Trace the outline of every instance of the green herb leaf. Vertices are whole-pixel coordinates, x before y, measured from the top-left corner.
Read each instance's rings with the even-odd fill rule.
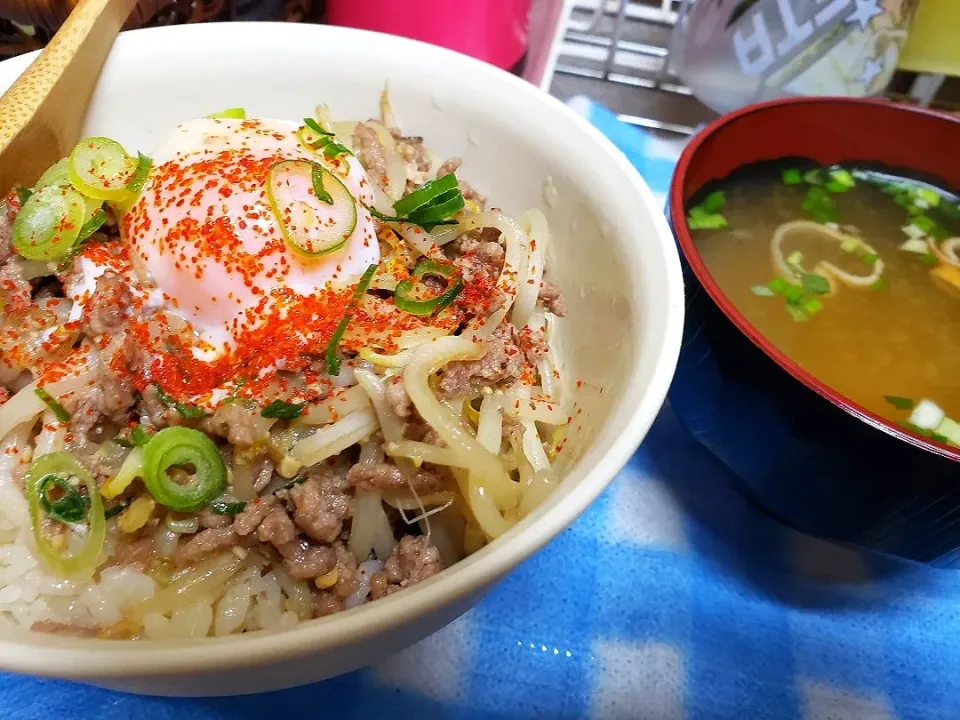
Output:
[[[93,215],[81,228],[76,242],[78,244],[83,242],[100,229],[107,219],[106,213],[102,209],[98,209]]]
[[[318,164],[314,163],[312,168],[311,177],[313,189],[316,196],[320,201],[330,205],[334,204],[333,198],[323,185],[323,174],[328,171]]]
[[[37,487],[40,504],[50,518],[65,523],[76,523],[82,521],[86,513],[86,506],[77,488],[72,485],[66,478],[51,474],[42,478]]]
[[[119,514],[129,506],[131,501],[129,500],[123,500],[109,507],[104,507],[104,518],[109,519]]]
[[[371,264],[364,273],[353,293],[344,316],[338,324],[328,342],[325,355],[329,375],[339,375],[340,367],[340,359],[338,353],[339,344],[353,314],[369,287],[378,268],[377,264]]]
[[[243,511],[246,505],[246,502],[232,502],[221,500],[215,500],[210,505],[212,514],[223,515],[235,515]]]
[[[273,418],[287,420],[294,419],[301,416],[305,407],[305,403],[288,403],[281,400],[274,400],[261,411],[261,416],[265,418]]]
[[[152,435],[153,434],[147,432],[142,425],[138,424],[134,426],[131,432],[131,440],[134,445],[138,447],[145,446],[149,441]]]
[[[899,396],[886,395],[882,398],[895,408],[899,410],[913,410],[916,404],[914,400]]]
[[[785,296],[790,288],[792,287],[788,281],[782,277],[777,276],[770,281],[767,286],[771,291],[778,295]]]
[[[335,133],[325,130],[314,118],[304,118],[303,121],[307,127],[320,135],[327,136],[331,136]]]
[[[818,186],[814,186],[809,189],[802,204],[802,209],[814,220],[821,223],[838,222],[838,216],[836,205],[830,194],[825,188]]]
[[[798,185],[803,183],[803,175],[799,169],[784,169],[782,175],[782,182],[786,185]]]
[[[819,274],[811,273],[805,273],[801,279],[802,285],[805,291],[814,295],[824,295],[829,293],[831,288],[828,279]]]
[[[711,214],[717,213],[724,208],[725,202],[725,195],[723,191],[718,190],[710,193],[703,201],[701,205],[706,213]]]
[[[175,409],[184,419],[194,419],[206,416],[208,413],[202,409],[194,405],[181,403],[164,391],[162,387],[157,383],[153,384],[157,391],[159,400],[166,406]]]
[[[41,399],[54,414],[57,420],[62,423],[67,423],[70,419],[70,415],[63,406],[44,389],[38,387],[35,391],[36,395]]]

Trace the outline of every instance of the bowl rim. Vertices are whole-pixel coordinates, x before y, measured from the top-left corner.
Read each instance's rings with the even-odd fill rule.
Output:
[[[929,109],[897,104],[878,98],[798,97],[782,98],[750,105],[716,119],[705,126],[687,145],[681,154],[672,179],[669,194],[669,215],[681,252],[700,284],[706,291],[714,303],[742,334],[786,372],[838,408],[868,425],[913,446],[960,463],[960,449],[924,437],[898,425],[869,410],[817,378],[781,351],[751,324],[721,289],[713,278],[695,245],[686,218],[684,197],[688,171],[703,145],[725,127],[749,115],[761,113],[773,108],[786,106],[844,104],[881,108],[952,122],[960,129],[960,118]]]
[[[652,368],[648,381],[642,382],[630,371],[603,427],[618,427],[600,448],[594,463],[581,469],[582,478],[562,500],[524,519],[504,535],[443,573],[400,593],[315,621],[308,621],[291,630],[176,641],[125,641],[64,637],[25,632],[0,639],[0,668],[33,675],[87,680],[177,676],[187,672],[219,672],[305,658],[359,642],[463,602],[480,593],[567,528],[610,483],[633,454],[661,409],[675,370],[681,346],[684,308],[683,277],[680,260],[666,216],[640,174],[608,138],[565,104],[518,77],[460,53],[406,38],[347,28],[275,22],[193,24],[142,29],[122,33],[116,45],[159,39],[168,47],[216,39],[242,47],[261,47],[271,42],[298,43],[308,39],[315,42],[332,35],[351,35],[360,43],[375,43],[416,55],[421,63],[443,63],[472,77],[472,81],[493,84],[524,95],[545,113],[575,130],[619,173],[619,185],[650,211],[653,222],[646,233],[655,235],[662,258],[665,292],[658,302],[646,305],[650,313],[663,313],[659,343],[650,356]],[[636,288],[641,278],[638,268],[644,263],[636,243],[624,242],[621,251]],[[3,62],[3,67],[22,72],[38,53],[32,53]],[[638,332],[645,319],[639,317],[631,330]]]

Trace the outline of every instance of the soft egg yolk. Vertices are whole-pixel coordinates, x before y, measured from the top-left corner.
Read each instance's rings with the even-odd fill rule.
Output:
[[[202,118],[180,124],[155,154],[153,167],[139,199],[124,218],[123,229],[137,268],[157,286],[167,310],[189,322],[200,343],[193,349],[198,358],[212,359],[234,349],[244,334],[277,309],[278,298],[294,295],[313,296],[325,289],[352,286],[370,265],[379,263],[379,248],[373,221],[366,207],[373,202],[372,184],[357,159],[352,154],[330,160],[302,145],[296,135],[297,125],[285,121],[262,119],[240,120]],[[357,204],[357,224],[340,250],[315,258],[305,258],[288,247],[267,195],[269,168],[282,160],[310,160],[337,174]],[[331,219],[320,213],[312,219],[318,229]]]

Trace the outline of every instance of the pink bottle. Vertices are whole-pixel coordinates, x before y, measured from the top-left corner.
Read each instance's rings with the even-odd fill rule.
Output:
[[[372,30],[408,37],[462,52],[518,74],[521,72],[528,44],[528,17],[532,0],[327,0],[327,21],[331,24]]]

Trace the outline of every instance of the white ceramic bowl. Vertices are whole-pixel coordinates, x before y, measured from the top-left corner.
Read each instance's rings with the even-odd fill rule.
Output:
[[[499,579],[568,526],[608,484],[638,446],[662,404],[675,367],[682,328],[683,298],[680,264],[669,227],[640,176],[606,139],[562,104],[523,81],[468,57],[410,40],[311,24],[240,24],[170,27],[125,33],[119,38],[105,67],[86,121],[86,133],[114,137],[131,150],[150,151],[176,123],[227,107],[244,106],[251,115],[297,119],[310,114],[317,103],[329,103],[336,119],[375,117],[379,92],[387,82],[400,126],[408,134],[422,135],[441,156],[462,155],[464,176],[510,214],[536,206],[546,213],[554,236],[548,257],[551,276],[564,289],[570,309],[560,341],[568,393],[582,410],[564,455],[563,482],[546,502],[511,531],[462,562],[410,590],[286,632],[168,643],[74,639],[31,633],[0,639],[0,668],[38,675],[68,678],[132,692],[175,695],[239,694],[289,687],[322,679],[366,665],[427,636],[466,611]],[[0,63],[0,87],[6,88],[34,57],[30,55]]]

